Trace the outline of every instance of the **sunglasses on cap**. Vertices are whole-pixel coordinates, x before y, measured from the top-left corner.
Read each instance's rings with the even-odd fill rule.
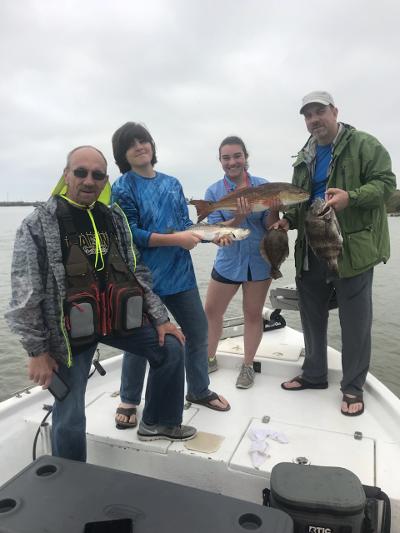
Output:
[[[97,181],[101,181],[105,179],[107,176],[107,174],[98,170],[89,171],[89,170],[83,167],[78,167],[72,171],[75,177],[83,179],[85,178],[91,173],[93,179]]]

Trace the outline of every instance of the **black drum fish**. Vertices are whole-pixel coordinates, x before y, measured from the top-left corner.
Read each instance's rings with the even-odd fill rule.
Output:
[[[343,240],[340,228],[334,209],[330,206],[326,206],[326,202],[322,198],[317,198],[310,207],[305,218],[305,229],[309,244],[315,255],[320,259],[326,262],[329,270],[338,275],[338,259],[341,254]]]

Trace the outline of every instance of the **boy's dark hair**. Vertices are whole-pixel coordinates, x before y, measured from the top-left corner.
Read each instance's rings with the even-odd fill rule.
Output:
[[[219,147],[219,159],[221,155],[221,148],[226,145],[231,145],[235,144],[240,145],[243,151],[244,155],[246,159],[247,160],[249,156],[245,145],[243,141],[240,137],[236,136],[227,136],[221,143]]]
[[[122,173],[126,173],[132,169],[126,158],[126,152],[131,146],[135,139],[150,143],[152,147],[153,155],[151,162],[153,167],[157,162],[155,142],[146,128],[141,124],[133,122],[127,122],[115,131],[112,137],[113,154],[117,165]]]

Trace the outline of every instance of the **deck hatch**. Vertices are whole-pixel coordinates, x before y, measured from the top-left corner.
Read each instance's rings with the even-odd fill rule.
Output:
[[[256,354],[256,358],[262,358],[275,359],[287,361],[298,361],[301,355],[304,344],[302,334],[293,335],[293,330],[290,330],[290,333],[284,329],[269,332],[263,336]],[[219,351],[243,355],[244,353],[244,338],[233,336],[220,341],[218,348]]]
[[[260,476],[266,476],[269,480],[269,475],[273,466],[278,463],[295,461],[296,458],[301,457],[307,458],[312,465],[340,466],[349,469],[359,477],[363,484],[374,485],[375,460],[374,447],[374,440],[364,436],[362,440],[354,440],[354,435],[317,429],[311,427],[301,426],[276,421],[272,418],[268,425],[262,423],[261,419],[252,419],[235,452],[230,461],[230,468],[236,470],[254,474],[258,472]],[[248,435],[248,429],[257,427],[268,428],[284,433],[290,442],[282,444],[267,437],[269,448],[269,456],[257,471],[253,466],[249,452],[251,441]]]

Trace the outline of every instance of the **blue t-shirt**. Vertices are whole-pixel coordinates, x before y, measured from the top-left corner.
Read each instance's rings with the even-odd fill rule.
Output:
[[[197,286],[193,265],[189,251],[178,246],[167,246],[149,247],[149,240],[152,233],[167,233],[172,230],[182,231],[188,228],[193,224],[189,217],[188,210],[181,184],[176,178],[157,172],[154,178],[146,178],[134,172],[130,171],[119,177],[112,186],[112,201],[118,203],[126,214],[132,233],[133,239],[139,250],[142,260],[151,271],[153,279],[153,291],[160,296],[166,296],[193,289]]]
[[[332,144],[328,145],[317,145],[316,154],[315,164],[315,168],[312,185],[312,190],[311,195],[310,202],[314,201],[317,197],[324,199],[325,197],[326,187],[328,176],[327,177],[329,165],[331,161],[332,155]]]
[[[239,227],[251,229],[250,235],[246,239],[239,241],[235,241],[229,246],[218,248],[216,259],[214,265],[215,270],[222,276],[233,281],[242,282],[248,280],[248,272],[249,268],[253,282],[266,279],[270,277],[270,266],[262,257],[259,250],[260,242],[266,231],[264,221],[269,211],[264,211],[249,214],[241,223]],[[207,190],[204,198],[209,201],[217,201],[227,194],[235,188],[235,184],[224,175],[224,178],[211,185]],[[210,224],[223,222],[232,219],[234,215],[233,211],[220,210],[209,213],[208,220]],[[265,179],[249,175],[250,185],[254,187],[268,182]],[[226,185],[228,184],[228,191]]]

